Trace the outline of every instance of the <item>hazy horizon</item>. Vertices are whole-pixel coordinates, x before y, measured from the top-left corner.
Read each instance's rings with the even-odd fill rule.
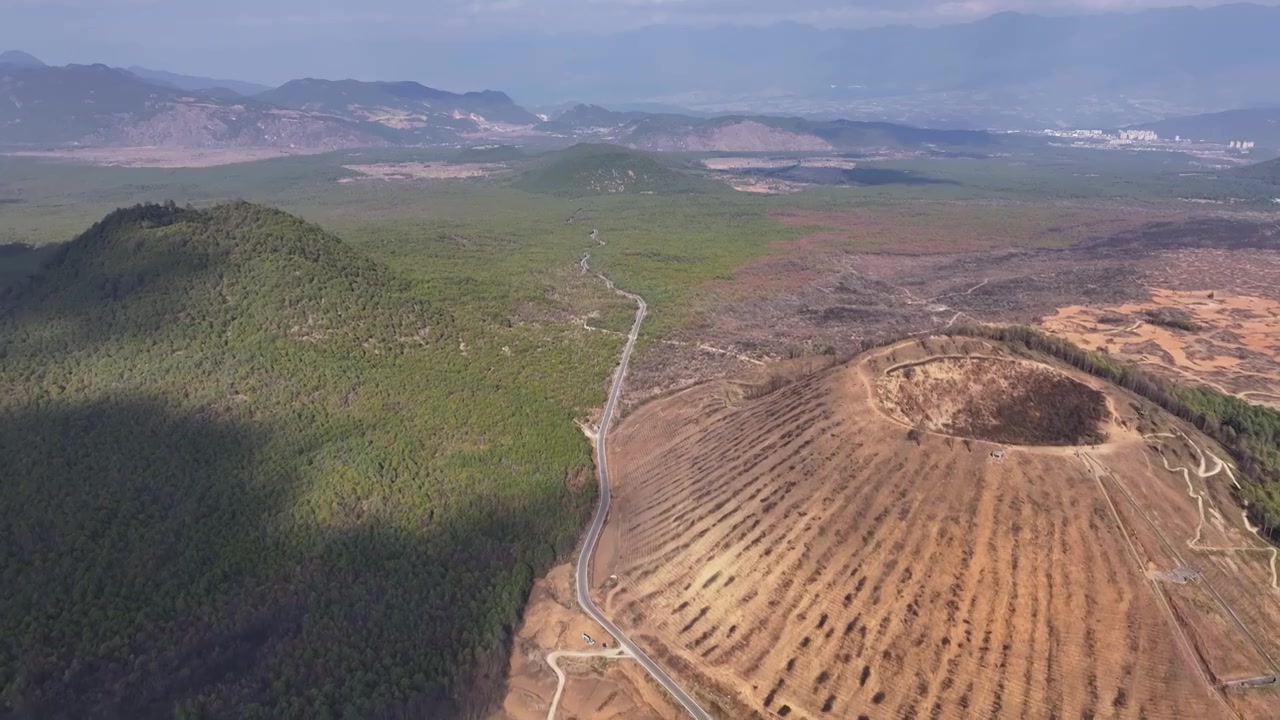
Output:
[[[23,50],[52,65],[102,63],[118,67],[139,66],[171,72],[239,80],[274,86],[299,77],[371,80],[414,80],[452,90],[504,89],[502,64],[520,61],[517,57],[493,57],[504,48],[533,48],[578,40],[655,27],[775,27],[791,22],[819,29],[867,29],[893,25],[929,27],[970,23],[1008,10],[1038,16],[1066,16],[1228,5],[1277,5],[1280,0],[1246,3],[1200,2],[1175,5],[1144,0],[861,0],[851,3],[834,0],[799,0],[781,8],[763,0],[558,0],[536,3],[525,0],[447,0],[426,11],[404,0],[370,0],[351,10],[339,2],[287,0],[268,7],[242,0],[211,5],[153,0],[0,0],[6,21],[0,29],[0,50]]]

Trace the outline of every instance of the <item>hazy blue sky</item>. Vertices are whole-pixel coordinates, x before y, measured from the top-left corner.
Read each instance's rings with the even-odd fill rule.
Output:
[[[507,33],[605,33],[655,24],[767,24],[790,20],[822,27],[860,27],[893,23],[936,24],[971,20],[1003,10],[1053,14],[1133,10],[1187,2],[1139,0],[0,0],[0,49],[24,49],[53,64],[103,62],[114,65],[142,65],[181,72],[223,76],[272,83],[299,76],[382,78],[402,77],[425,80],[456,75],[445,68],[420,67],[415,58],[441,57],[420,49],[449,44],[453,63],[518,63],[519,58],[494,56],[489,52],[466,53],[468,39]]]

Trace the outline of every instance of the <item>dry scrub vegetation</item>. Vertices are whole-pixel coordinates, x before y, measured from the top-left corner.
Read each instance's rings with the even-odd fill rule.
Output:
[[[985,202],[917,203],[906,206],[874,205],[843,210],[779,209],[773,216],[782,223],[809,230],[802,236],[774,243],[771,252],[735,268],[732,274],[705,283],[689,304],[682,327],[638,356],[628,394],[630,401],[724,375],[735,366],[724,358],[738,356],[760,360],[823,352],[847,355],[869,345],[961,324],[1034,324],[1063,312],[1047,329],[1092,349],[1104,347],[1119,358],[1174,369],[1166,377],[1203,384],[1259,402],[1280,406],[1280,283],[1280,236],[1272,217],[1248,213],[1193,216],[1159,209],[1102,204],[1060,205]],[[1194,332],[1153,324],[1147,310],[1185,326],[1200,328]],[[1127,324],[1101,321],[1119,308]],[[729,355],[716,357],[702,348],[712,346]],[[1135,334],[1125,329],[1136,322],[1142,325]]]
[[[1040,322],[1043,328],[1089,349],[1099,349],[1118,359],[1147,367],[1166,377],[1188,385],[1203,385],[1256,402],[1280,406],[1280,368],[1275,361],[1280,354],[1280,300],[1222,290],[1187,292],[1155,288],[1149,301],[1097,306],[1072,305],[1060,309]]]
[[[983,340],[932,339],[900,343],[775,387],[756,398],[726,381],[709,383],[642,405],[616,429],[609,452],[616,500],[609,524],[617,549],[597,558],[593,580],[599,600],[630,636],[727,718],[969,718],[973,717],[1264,718],[1280,717],[1280,699],[1270,690],[1221,688],[1228,681],[1273,674],[1280,649],[1280,607],[1272,549],[1251,533],[1230,498],[1230,467],[1215,467],[1210,443],[1149,404],[1102,381],[1059,366],[1045,371],[1107,398],[1100,426],[1108,442],[1094,447],[1013,447],[1001,461],[991,456],[996,444],[920,431],[886,413],[877,398],[877,385],[889,369],[916,363],[943,356],[1003,358],[984,370],[1007,370],[1032,361]],[[1026,372],[1028,385],[1048,377]]]

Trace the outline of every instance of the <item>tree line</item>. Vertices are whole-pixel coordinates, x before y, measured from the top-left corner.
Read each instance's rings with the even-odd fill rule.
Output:
[[[1186,387],[1161,379],[1133,365],[1118,362],[1100,352],[1085,350],[1067,340],[1051,336],[1027,326],[1002,327],[957,325],[940,332],[946,335],[980,338],[1018,346],[1059,359],[1078,369],[1116,384],[1148,400],[1175,416],[1189,423],[1218,442],[1231,454],[1243,478],[1242,489],[1232,489],[1246,509],[1253,523],[1274,540],[1280,541],[1280,411],[1251,403],[1206,387]]]

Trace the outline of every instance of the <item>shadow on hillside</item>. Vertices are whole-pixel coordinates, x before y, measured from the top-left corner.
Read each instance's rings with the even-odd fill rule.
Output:
[[[503,697],[511,631],[537,568],[516,561],[514,549],[552,509],[535,502],[520,514],[473,506],[446,514],[426,508],[418,526],[382,521],[356,501],[321,523],[313,513],[330,509],[307,504],[308,468],[318,449],[303,438],[235,417],[176,414],[156,399],[135,398],[84,403],[49,401],[43,407],[0,414],[0,494],[5,520],[0,526],[0,573],[6,596],[0,607],[0,716],[27,719],[223,717],[309,717],[412,718],[480,717],[478,710],[463,712],[449,698],[464,698],[473,709],[489,706]],[[472,685],[453,681],[451,657],[472,664],[479,679]]]
[[[127,247],[110,253],[75,242],[41,248],[18,256],[25,268],[6,292],[0,289],[0,320],[14,320],[14,331],[39,334],[39,343],[13,343],[43,353],[70,353],[91,350],[110,340],[144,340],[171,325],[182,322],[189,303],[214,303],[218,279],[227,261],[202,253],[196,243],[166,245],[161,252],[130,254]],[[93,254],[92,261],[77,256]]]
[[[27,285],[29,281],[39,273],[42,266],[57,251],[58,245],[47,245],[38,247],[22,243],[0,244],[0,303],[12,297]]]
[[[1193,248],[1238,249],[1280,249],[1280,226],[1273,222],[1261,222],[1245,219],[1221,217],[1201,217],[1178,222],[1164,221],[1147,223],[1137,229],[1121,232],[1088,244],[1090,250],[1120,250],[1144,252]]]

